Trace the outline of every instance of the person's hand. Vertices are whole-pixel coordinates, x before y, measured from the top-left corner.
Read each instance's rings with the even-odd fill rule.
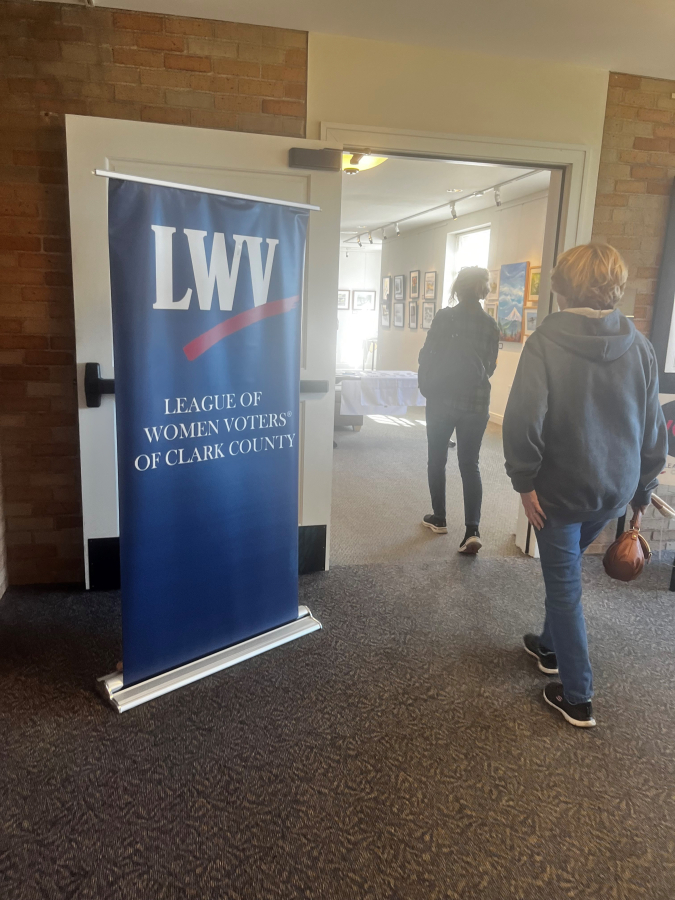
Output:
[[[537,530],[541,530],[544,526],[546,516],[539,503],[536,491],[520,494],[521,500],[527,519]]]

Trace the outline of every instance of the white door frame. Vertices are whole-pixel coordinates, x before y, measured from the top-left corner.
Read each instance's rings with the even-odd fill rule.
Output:
[[[562,210],[564,226],[560,250],[590,241],[591,235],[600,157],[599,148],[583,145],[491,137],[458,135],[336,123],[321,123],[321,139],[331,144],[356,149],[368,149],[385,155],[396,152],[422,155],[444,159],[471,160],[494,163],[527,165],[544,168],[565,168],[565,187]]]

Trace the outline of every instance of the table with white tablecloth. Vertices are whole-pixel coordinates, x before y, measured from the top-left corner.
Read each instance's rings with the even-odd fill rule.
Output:
[[[426,400],[419,391],[417,373],[410,371],[375,371],[337,373],[341,388],[341,399],[340,414],[345,415],[404,415],[409,407],[426,406]]]

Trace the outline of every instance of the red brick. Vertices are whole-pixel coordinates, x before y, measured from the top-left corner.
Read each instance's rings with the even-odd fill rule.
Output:
[[[164,58],[162,53],[153,51],[133,49],[124,47],[113,48],[113,61],[119,65],[124,65],[142,68],[162,68],[164,65]]]
[[[638,90],[641,88],[642,80],[640,76],[630,75],[619,73],[610,73],[609,80],[610,87],[619,87]]]
[[[166,68],[186,71],[205,72],[211,71],[211,60],[205,57],[165,54],[164,61]]]
[[[659,138],[675,138],[675,125],[669,125],[662,124],[654,126],[654,137]]]
[[[631,177],[637,179],[657,179],[666,178],[668,174],[668,170],[664,167],[660,167],[641,165],[635,165],[631,167]]]
[[[137,46],[144,49],[181,52],[185,49],[184,40],[181,36],[160,34],[140,34],[137,41]]]
[[[263,99],[262,108],[263,113],[278,116],[300,116],[304,117],[305,113],[305,104],[296,101],[284,100],[269,100]]]
[[[172,34],[176,34],[191,35],[205,37],[212,37],[214,33],[214,23],[209,21],[192,18],[184,18],[171,16],[167,16],[164,21],[165,23],[165,32]]]
[[[669,139],[665,138],[648,138],[636,137],[634,140],[633,145],[636,150],[640,150],[660,152],[667,151],[669,150]]]
[[[178,125],[190,125],[190,109],[178,109],[159,106],[157,107],[144,107],[141,111],[141,121]]]
[[[284,94],[284,86],[282,82],[267,80],[249,79],[239,78],[239,90],[241,93],[270,98],[282,98]]]
[[[667,181],[649,181],[647,184],[647,193],[652,194],[669,195],[671,191],[671,180]]]
[[[637,118],[642,121],[660,123],[669,123],[673,121],[673,114],[666,110],[658,109],[640,108],[637,112]]]
[[[646,181],[617,180],[615,187],[616,193],[646,193]]]
[[[116,11],[113,15],[113,23],[114,27],[133,31],[156,32],[161,32],[163,28],[163,21],[161,16],[150,15],[142,13]]]
[[[223,58],[217,58],[212,61],[214,72],[224,75],[240,76],[251,78],[259,78],[261,73],[261,67],[259,63],[246,61]]]
[[[0,250],[40,251],[42,249],[41,244],[41,239],[37,237],[17,236],[7,235],[0,235]]]
[[[262,78],[266,79],[305,83],[307,76],[306,69],[302,68],[295,68],[284,66],[262,65]]]

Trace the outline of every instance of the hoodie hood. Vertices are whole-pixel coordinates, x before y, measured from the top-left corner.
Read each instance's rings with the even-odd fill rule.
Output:
[[[624,355],[634,343],[637,333],[633,323],[616,309],[601,318],[592,318],[582,315],[571,315],[567,312],[558,312],[547,316],[535,333],[544,339],[549,340],[571,353],[589,360],[604,362],[614,361]]]

